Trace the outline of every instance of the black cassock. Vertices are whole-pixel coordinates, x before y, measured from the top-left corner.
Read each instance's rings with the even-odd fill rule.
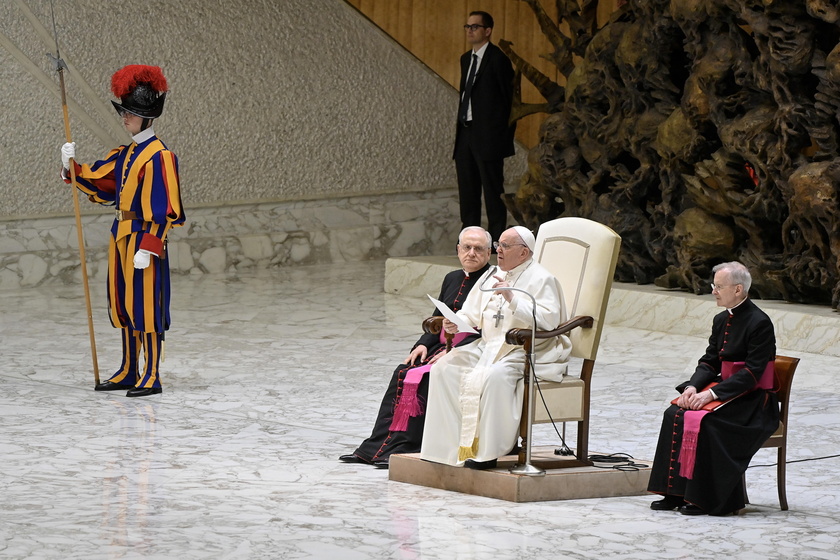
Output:
[[[423,334],[412,349],[424,344],[428,350],[426,360],[412,364],[399,364],[393,374],[381,403],[378,415],[371,434],[353,453],[367,462],[387,460],[392,453],[419,453],[421,447],[425,418],[425,414],[410,418],[406,431],[390,431],[398,396],[402,393],[405,375],[409,369],[426,364],[436,354],[445,350],[445,345],[440,343],[440,335]],[[490,267],[488,263],[481,269],[467,276],[464,270],[452,271],[444,277],[438,299],[455,311],[459,310],[469,292],[484,272]],[[429,376],[425,374],[417,389],[417,396],[424,404],[428,394]],[[470,335],[458,344],[458,346],[471,343],[480,335]],[[436,308],[434,315],[442,315]]]
[[[779,402],[775,393],[754,387],[769,361],[775,358],[775,336],[771,319],[748,298],[738,306],[715,316],[708,347],[690,380],[675,388],[681,393],[689,384],[701,392],[711,381],[721,382],[713,389],[719,400],[725,401],[733,397],[737,398],[703,417],[697,443],[696,459],[692,480],[680,476],[679,453],[682,442],[684,410],[673,404],[665,411],[651,474],[648,490],[658,494],[680,496],[712,515],[723,515],[745,507],[742,477],[752,457],[771,434],[779,427]],[[745,362],[745,366],[723,382],[720,375],[722,361]]]

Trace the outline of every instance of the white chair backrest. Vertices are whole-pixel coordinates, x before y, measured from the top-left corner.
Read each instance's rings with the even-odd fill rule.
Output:
[[[558,279],[562,288],[569,318],[581,315],[594,317],[594,326],[589,329],[576,328],[571,331],[572,356],[592,360],[596,358],[621,242],[620,236],[607,226],[591,220],[575,217],[566,217],[547,222],[540,226],[536,240],[535,259]]]

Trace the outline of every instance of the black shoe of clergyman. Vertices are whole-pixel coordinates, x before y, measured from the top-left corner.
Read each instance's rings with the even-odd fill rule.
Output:
[[[353,454],[346,454],[348,455],[343,455],[339,457],[339,461],[346,463],[368,463],[368,462],[357,456]]]
[[[162,388],[158,387],[154,388],[132,388],[126,393],[126,397],[140,397],[153,395],[162,393]]]
[[[688,515],[692,516],[701,515],[706,515],[706,512],[698,506],[691,504],[685,504],[679,508],[679,512],[683,515]]]
[[[389,459],[378,459],[380,460],[375,460],[372,462],[373,466],[379,469],[388,469],[389,467]]]
[[[496,468],[497,464],[497,459],[493,459],[488,461],[475,461],[471,459],[467,459],[465,463],[464,467],[476,470],[484,470]]]
[[[686,504],[685,503],[682,497],[666,495],[662,499],[655,501],[650,504],[650,508],[654,510],[667,511],[677,509]]]
[[[95,385],[94,391],[105,391],[124,390],[133,388],[133,385],[126,385],[114,383],[110,381],[106,381]]]

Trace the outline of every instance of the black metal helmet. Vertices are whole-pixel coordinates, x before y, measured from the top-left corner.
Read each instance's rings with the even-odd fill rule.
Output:
[[[153,119],[158,117],[162,114],[168,85],[161,69],[155,66],[139,65],[129,65],[120,69],[111,78],[111,89],[115,96],[119,98],[121,102],[111,101],[118,113],[127,112],[146,119]]]

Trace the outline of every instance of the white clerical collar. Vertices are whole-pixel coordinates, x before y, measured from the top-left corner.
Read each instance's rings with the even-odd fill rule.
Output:
[[[530,258],[525,261],[516,267],[508,271],[501,271],[506,274],[506,278],[518,277],[521,273],[533,263],[533,258]]]
[[[475,271],[472,272],[476,273],[480,273],[482,274],[487,271],[490,267],[489,263],[483,266],[479,269]],[[466,269],[462,268],[466,278],[469,278],[471,273],[466,270]]]
[[[152,126],[146,129],[133,136],[132,135],[132,139],[137,145],[141,144],[146,141],[155,136],[154,130]]]
[[[735,309],[745,302],[748,298],[746,296],[743,300],[731,308],[727,308],[727,311],[729,311],[730,316],[734,314],[733,311]]]

